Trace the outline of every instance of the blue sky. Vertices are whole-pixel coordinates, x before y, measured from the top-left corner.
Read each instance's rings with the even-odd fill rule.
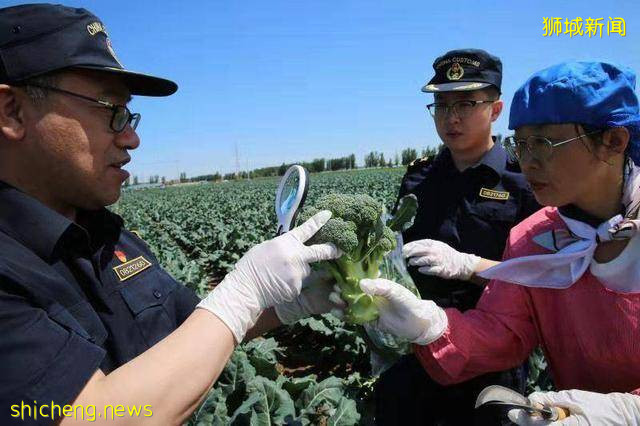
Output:
[[[438,136],[424,106],[433,98],[420,92],[420,88],[432,75],[432,60],[449,49],[468,47],[484,48],[503,60],[503,91],[507,109],[495,126],[495,132],[507,133],[508,108],[513,91],[533,72],[563,60],[604,60],[626,65],[640,72],[640,5],[633,1],[538,1],[529,3],[509,1],[300,1],[120,1],[73,1],[64,4],[86,7],[100,17],[108,28],[116,53],[127,68],[172,78],[181,86],[177,94],[168,98],[135,98],[131,108],[143,114],[139,132],[143,144],[134,152],[129,171],[145,179],[153,173],[175,178],[183,170],[189,175],[235,171],[237,145],[242,168],[253,168],[321,157],[333,157],[355,153],[359,164],[367,152],[375,150],[391,155],[406,147],[421,148],[438,144]],[[603,38],[565,35],[543,38],[543,17],[604,18]],[[605,35],[608,17],[624,17],[627,36]]]

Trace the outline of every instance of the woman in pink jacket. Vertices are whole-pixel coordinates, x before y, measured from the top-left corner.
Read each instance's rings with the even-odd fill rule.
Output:
[[[378,327],[415,342],[414,351],[428,373],[441,384],[457,383],[487,372],[507,369],[524,362],[536,346],[544,348],[558,392],[530,394],[532,401],[567,408],[572,415],[557,424],[640,424],[640,378],[640,238],[638,212],[640,205],[640,136],[640,116],[635,89],[635,76],[630,70],[599,62],[568,62],[551,67],[534,74],[513,96],[509,126],[516,134],[506,140],[506,147],[517,157],[539,203],[547,206],[512,229],[502,262],[486,270],[490,263],[472,255],[456,252],[442,243],[431,241],[414,242],[404,248],[412,264],[423,266],[425,273],[452,275],[468,270],[490,280],[475,310],[462,313],[454,309],[441,309],[432,302],[418,299],[398,284],[385,280],[362,280],[363,291],[386,298],[390,303],[382,305]],[[548,424],[523,412],[513,411],[508,416],[518,424]]]

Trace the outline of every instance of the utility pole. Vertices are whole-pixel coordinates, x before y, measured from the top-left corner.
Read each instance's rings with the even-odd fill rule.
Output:
[[[235,151],[236,169],[235,174],[237,179],[239,177],[240,163],[239,157],[238,146],[237,142],[235,142]]]

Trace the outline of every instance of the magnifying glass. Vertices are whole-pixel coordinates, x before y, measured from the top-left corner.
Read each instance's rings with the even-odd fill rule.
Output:
[[[281,179],[276,193],[275,208],[278,224],[277,235],[280,235],[290,230],[295,222],[296,216],[301,209],[305,201],[308,190],[309,175],[306,169],[299,165],[294,165],[289,167]]]

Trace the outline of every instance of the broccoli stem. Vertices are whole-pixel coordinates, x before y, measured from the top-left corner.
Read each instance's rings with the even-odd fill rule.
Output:
[[[359,284],[360,280],[367,278],[373,279],[378,277],[382,258],[380,255],[378,259],[367,257],[359,261],[353,262],[349,256],[345,255],[338,259],[324,263],[324,267],[333,275],[341,290],[341,298],[347,302],[348,306],[345,312],[345,319],[349,322],[358,324],[362,324],[376,319],[378,315],[376,304],[376,298],[363,293]]]

